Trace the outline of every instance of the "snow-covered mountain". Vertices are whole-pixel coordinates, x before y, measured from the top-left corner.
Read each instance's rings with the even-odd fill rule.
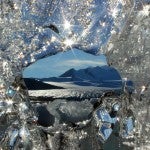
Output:
[[[121,94],[122,88],[123,83],[120,75],[117,70],[112,67],[108,66],[100,66],[102,67],[96,66],[98,67],[90,67],[83,69],[76,70],[74,69],[70,69],[65,72],[58,77],[53,77],[41,79],[44,84],[46,84],[45,83],[50,85],[50,89],[33,90],[29,90],[29,95],[33,97],[48,97],[54,99],[62,98],[67,99],[81,99],[94,98],[98,98],[105,92],[113,92],[117,94]],[[34,85],[35,88],[38,85]],[[39,80],[37,84],[41,83],[39,82]]]
[[[89,67],[84,69],[76,70],[73,68],[68,70],[64,73],[58,77],[55,77],[42,79],[43,81],[60,82],[72,82],[77,85],[84,86],[90,86],[107,87],[118,87],[122,86],[122,82],[121,77],[117,70],[112,67],[108,66],[99,66],[95,67]]]

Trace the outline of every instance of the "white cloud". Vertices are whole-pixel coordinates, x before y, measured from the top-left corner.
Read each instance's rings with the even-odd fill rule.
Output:
[[[105,62],[101,61],[102,62],[98,61],[86,60],[79,60],[75,59],[73,60],[68,60],[58,64],[56,64],[57,67],[66,66],[66,67],[70,67],[85,66],[97,66],[106,65]]]

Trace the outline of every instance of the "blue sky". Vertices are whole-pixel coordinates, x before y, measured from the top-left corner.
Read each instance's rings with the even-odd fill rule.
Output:
[[[62,74],[66,71],[72,68],[78,69],[90,67],[106,65],[106,60],[104,55],[101,55],[95,56],[91,54],[83,52],[85,51],[76,50],[78,49],[74,49],[63,53],[59,53],[55,55],[42,59],[36,62],[25,69],[23,75],[24,73],[24,77],[25,77],[44,78],[58,76]]]

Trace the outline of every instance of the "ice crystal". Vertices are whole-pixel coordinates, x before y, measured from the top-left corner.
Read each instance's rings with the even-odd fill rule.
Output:
[[[15,0],[1,0],[0,3],[0,100],[10,100],[11,94],[14,101],[15,97],[17,100],[28,99],[27,91],[19,84],[20,82],[23,69],[38,60],[54,54],[75,48],[77,48],[89,53],[96,55],[101,54],[105,54],[109,65],[115,66],[120,72],[123,78],[128,78],[135,82],[136,87],[133,105],[134,107],[134,112],[137,114],[138,122],[138,126],[144,125],[138,130],[140,133],[140,138],[136,140],[137,144],[142,143],[141,140],[144,134],[143,143],[149,141],[146,139],[146,134],[149,128],[148,127],[149,112],[148,111],[142,115],[144,109],[149,110],[149,103],[150,65],[150,28],[149,24],[150,20],[149,13],[149,1],[143,0],[144,1],[132,0],[84,0],[80,1],[74,0]],[[17,94],[19,92],[24,96],[19,96],[19,94],[12,95],[15,90]],[[144,102],[139,102],[135,103],[137,99],[144,100]],[[11,91],[8,90],[12,84],[14,89]],[[140,115],[136,112],[141,111]],[[143,129],[146,125],[146,130]],[[146,122],[143,124],[143,120]]]

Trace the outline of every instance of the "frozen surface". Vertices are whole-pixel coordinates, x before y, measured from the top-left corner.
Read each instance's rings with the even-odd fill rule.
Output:
[[[7,101],[11,104],[10,98],[4,93],[12,83],[18,93],[11,99],[16,102],[24,100],[28,100],[28,95],[24,86],[20,86],[20,76],[24,67],[25,67],[44,57],[76,48],[95,55],[102,53],[106,55],[109,66],[112,65],[118,69],[122,77],[134,81],[136,88],[132,96],[133,101],[129,104],[127,106],[132,109],[137,119],[136,122],[136,133],[134,142],[125,141],[126,145],[136,147],[140,149],[149,149],[149,132],[150,126],[149,122],[150,118],[149,111],[149,102],[150,92],[149,88],[150,78],[150,30],[149,21],[150,23],[149,10],[150,8],[148,0],[144,1],[138,0],[115,0],[111,1],[101,0],[85,0],[81,1],[73,0],[39,0],[35,1],[23,0],[24,1],[16,0],[1,0],[0,3],[0,99]],[[73,133],[71,130],[70,132],[64,133],[73,145],[69,145],[73,149],[77,149],[74,145],[81,145],[75,142],[75,137],[81,137],[81,139],[86,135],[81,132]],[[34,143],[40,150],[41,148],[42,142],[40,143]],[[88,134],[95,135],[92,127],[92,130],[88,131]],[[96,145],[93,140],[89,140],[90,145]],[[56,134],[53,140],[57,139],[59,134]],[[113,140],[104,145],[107,147]],[[33,139],[39,140],[34,135]],[[124,107],[125,105],[124,100],[122,102]],[[24,96],[19,96],[19,92]],[[15,83],[14,82],[15,77],[17,77]]]

